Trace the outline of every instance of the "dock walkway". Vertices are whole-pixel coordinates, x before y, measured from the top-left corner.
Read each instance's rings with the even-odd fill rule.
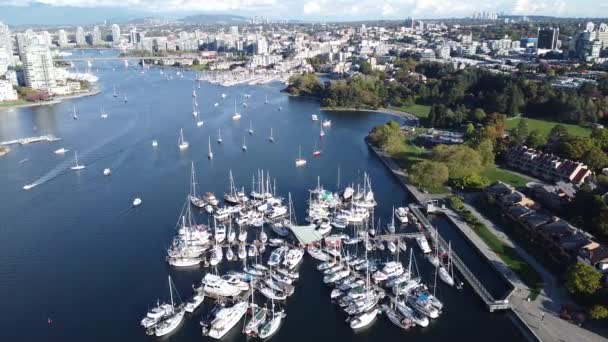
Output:
[[[451,251],[451,256],[453,264],[469,283],[473,289],[485,303],[489,311],[493,312],[497,310],[502,310],[509,309],[510,305],[508,300],[513,290],[510,291],[505,298],[501,299],[494,298],[494,297],[477,278],[470,270],[460,258],[454,250]],[[435,229],[420,210],[417,205],[410,204],[409,208],[412,213],[418,220],[421,224],[424,230],[426,230],[436,246],[439,246],[443,249],[448,250],[448,243],[438,234],[433,233]]]

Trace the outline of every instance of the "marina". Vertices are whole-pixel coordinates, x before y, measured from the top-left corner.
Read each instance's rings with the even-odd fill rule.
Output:
[[[142,74],[136,66],[122,67],[118,61],[98,61],[101,96],[73,100],[78,111],[78,121],[67,115],[74,106],[68,101],[55,107],[20,108],[14,132],[0,130],[1,141],[31,135],[34,124],[39,132],[61,137],[66,156],[54,153],[60,146],[39,144],[17,149],[0,160],[0,170],[9,176],[0,183],[14,201],[0,210],[7,228],[1,233],[0,258],[6,280],[0,284],[1,292],[16,294],[7,299],[5,309],[27,313],[17,318],[14,327],[0,325],[12,340],[34,340],[48,338],[64,341],[150,340],[147,329],[155,325],[154,335],[163,334],[176,341],[212,341],[219,336],[232,341],[245,341],[251,334],[275,340],[394,340],[408,338],[423,341],[441,341],[452,339],[510,341],[523,339],[506,312],[489,312],[459,266],[462,252],[451,253],[457,280],[464,277],[462,290],[441,282],[416,241],[423,233],[434,247],[428,228],[422,231],[414,225],[414,209],[407,220],[394,216],[398,208],[407,207],[413,200],[404,192],[362,141],[370,128],[389,119],[387,115],[364,113],[340,114],[322,113],[314,123],[309,115],[320,112],[318,102],[288,97],[279,92],[284,85],[278,82],[252,85],[236,84],[228,88],[204,81],[194,89],[200,113],[206,115],[203,128],[192,121],[192,91],[198,75],[193,73],[167,81],[168,68],[161,76],[154,67]],[[347,287],[372,289],[375,294],[342,308],[333,296]],[[296,237],[293,227],[303,227],[304,236],[318,236],[324,243],[315,250]],[[419,313],[433,296],[442,303],[441,315],[429,310],[427,327]],[[345,265],[328,275],[318,269],[322,263],[310,254]],[[314,143],[323,130],[323,158],[312,158]],[[410,256],[417,291],[402,284],[410,264]],[[310,205],[316,195],[322,196],[333,209]],[[377,266],[372,273],[361,267],[366,254]],[[163,318],[147,327],[140,326],[143,316]],[[414,299],[395,299],[394,286]],[[228,291],[223,294],[239,294],[224,296],[210,290],[215,284]],[[100,121],[99,111],[103,107],[112,117]],[[37,215],[22,215],[23,208],[35,208]],[[98,329],[99,322],[112,322],[112,329]],[[441,218],[432,224],[447,227],[450,222]],[[296,167],[295,158],[307,160],[306,166]],[[22,191],[23,184],[38,184],[30,191]],[[114,99],[112,92],[114,83],[122,93]],[[449,248],[449,241],[439,241],[442,250]],[[231,119],[238,109],[244,120]],[[234,108],[242,103],[246,93],[247,108]],[[67,172],[71,167],[84,165],[78,172]],[[129,93],[129,101],[124,103],[122,91]],[[259,310],[249,310],[252,299]],[[103,177],[104,169],[111,170],[111,176]],[[49,286],[33,288],[42,281]],[[47,325],[47,316],[57,323]],[[302,329],[303,322],[314,329]],[[79,317],[86,310],[87,320]],[[465,329],[473,322],[476,329]],[[17,164],[28,157],[29,163]]]

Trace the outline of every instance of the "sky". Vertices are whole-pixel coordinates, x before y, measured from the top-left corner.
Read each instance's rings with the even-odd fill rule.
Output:
[[[264,16],[274,19],[327,20],[355,20],[402,19],[407,17],[428,18],[465,17],[479,11],[488,11],[503,12],[508,14],[543,15],[571,17],[608,17],[608,0],[0,0],[0,20],[2,20],[2,9],[15,6],[26,15],[28,8],[36,7],[49,10],[49,14],[65,6],[89,9],[94,8],[99,9],[98,16],[110,11],[116,13],[123,11],[132,15],[151,12],[160,15],[167,13],[183,13],[187,15],[196,12],[223,14],[235,14],[249,16]],[[8,18],[14,20],[19,18]]]

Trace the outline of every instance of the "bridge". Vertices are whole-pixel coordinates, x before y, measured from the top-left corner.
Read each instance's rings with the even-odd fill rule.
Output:
[[[101,61],[124,60],[140,60],[144,59],[159,60],[165,60],[188,59],[192,59],[197,57],[189,56],[177,56],[171,57],[149,56],[109,56],[105,57],[62,57],[54,58],[54,60],[59,61],[83,61],[88,62]]]
[[[457,268],[462,275],[466,279],[473,289],[485,303],[490,312],[494,312],[496,310],[502,310],[509,309],[510,305],[507,299],[496,299],[485,287],[470,270],[455,252],[454,250],[451,250],[451,256],[453,265]],[[418,206],[413,204],[409,205],[410,210],[429,234],[435,245],[447,250],[448,248],[448,243],[438,234],[433,234],[435,229],[420,210]]]

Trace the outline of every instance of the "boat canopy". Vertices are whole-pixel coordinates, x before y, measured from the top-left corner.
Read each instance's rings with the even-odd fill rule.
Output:
[[[305,245],[322,240],[323,236],[315,229],[317,227],[312,224],[311,225],[301,226],[291,226],[289,227],[296,237],[301,245]]]

